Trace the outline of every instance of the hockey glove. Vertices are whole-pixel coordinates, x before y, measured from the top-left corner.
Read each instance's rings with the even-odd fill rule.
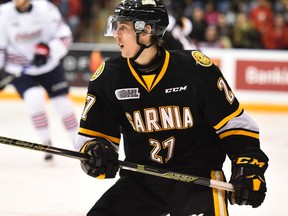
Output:
[[[43,43],[40,43],[36,45],[35,50],[34,58],[32,64],[38,67],[43,65],[47,63],[47,60],[49,56],[50,50],[50,49],[47,44]]]
[[[103,138],[98,137],[85,143],[81,150],[80,151],[89,155],[90,159],[89,160],[81,161],[81,166],[84,172],[89,175],[93,177],[102,178],[100,179],[107,178],[114,178],[119,169],[118,156],[118,154],[113,146],[113,144],[109,141]]]
[[[232,173],[230,181],[234,186],[236,192],[229,192],[228,196],[230,204],[246,205],[250,205],[255,208],[261,205],[265,198],[266,192],[267,191],[264,173],[268,166],[268,159],[266,155],[259,149],[256,148],[246,149],[246,153],[242,152],[232,159]]]

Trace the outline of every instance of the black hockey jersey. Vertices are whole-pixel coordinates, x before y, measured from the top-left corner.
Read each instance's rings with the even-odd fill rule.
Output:
[[[174,170],[186,170],[187,174],[191,170],[203,169],[210,170],[217,170],[221,169],[227,153],[230,157],[234,151],[246,145],[259,145],[259,135],[257,130],[251,130],[231,120],[242,115],[243,110],[222,74],[209,58],[199,51],[185,50],[181,51],[164,51],[163,65],[157,73],[141,74],[137,72],[130,60],[120,56],[111,58],[103,63],[97,70],[91,78],[89,86],[85,106],[81,118],[79,134],[90,137],[97,136],[107,138],[116,144],[120,143],[122,133],[126,160],[132,162]]]

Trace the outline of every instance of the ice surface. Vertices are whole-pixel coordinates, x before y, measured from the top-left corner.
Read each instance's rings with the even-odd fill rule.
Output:
[[[97,200],[116,180],[99,180],[88,176],[81,169],[78,160],[55,155],[55,160],[53,164],[46,164],[43,159],[43,153],[31,150],[0,144],[0,216],[84,216]],[[287,202],[288,188],[286,184],[288,177],[287,171],[288,159],[288,113],[259,113],[250,113],[260,127],[260,137],[262,140],[262,148],[267,153],[270,158],[270,164],[266,175],[268,187],[268,191],[266,199],[264,203],[261,207],[255,209],[245,206],[229,206],[230,212],[230,216],[272,216],[270,215],[284,216],[288,215],[288,207]],[[26,113],[22,102],[15,100],[0,100],[0,136],[4,136],[34,142],[39,142],[38,138]],[[50,121],[52,137],[54,145],[61,148],[72,149],[72,145],[60,121],[48,102],[49,121]],[[75,104],[75,110],[79,116],[82,110],[82,104]],[[225,166],[226,175],[229,177],[230,173],[230,164],[228,160]],[[124,157],[121,150],[120,159]]]

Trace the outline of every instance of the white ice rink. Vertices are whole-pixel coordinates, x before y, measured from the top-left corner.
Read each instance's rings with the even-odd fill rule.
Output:
[[[0,144],[0,216],[85,216],[87,211],[92,207],[95,202],[116,180],[98,180],[88,176],[81,169],[78,160],[60,156],[56,156],[54,164],[49,166],[43,162],[43,153],[31,150]],[[249,112],[256,121],[260,127],[260,137],[262,141],[262,148],[268,155],[270,159],[270,165],[266,173],[266,178],[268,186],[268,191],[266,199],[263,205],[256,209],[245,206],[229,206],[231,216],[288,216],[288,188],[286,184],[288,180],[288,113],[277,113]],[[21,101],[13,100],[0,100],[0,136],[4,136],[34,142],[39,142]],[[67,134],[66,134],[60,121],[48,102],[49,119],[51,127],[54,145],[61,148],[72,149]],[[82,109],[82,104],[75,104],[75,110],[79,116]],[[230,174],[228,161],[225,167],[227,178]],[[121,154],[119,159],[123,159],[123,154]]]

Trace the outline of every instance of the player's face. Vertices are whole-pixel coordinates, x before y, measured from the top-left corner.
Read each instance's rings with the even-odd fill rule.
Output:
[[[15,5],[15,7],[21,11],[22,10],[24,10],[28,8],[30,4],[30,0],[13,0],[13,2]]]
[[[117,22],[117,26],[113,36],[117,40],[117,44],[119,45],[121,52],[122,56],[125,58],[131,58],[135,56],[139,49],[140,48],[138,44],[137,45],[136,34],[132,22]]]

